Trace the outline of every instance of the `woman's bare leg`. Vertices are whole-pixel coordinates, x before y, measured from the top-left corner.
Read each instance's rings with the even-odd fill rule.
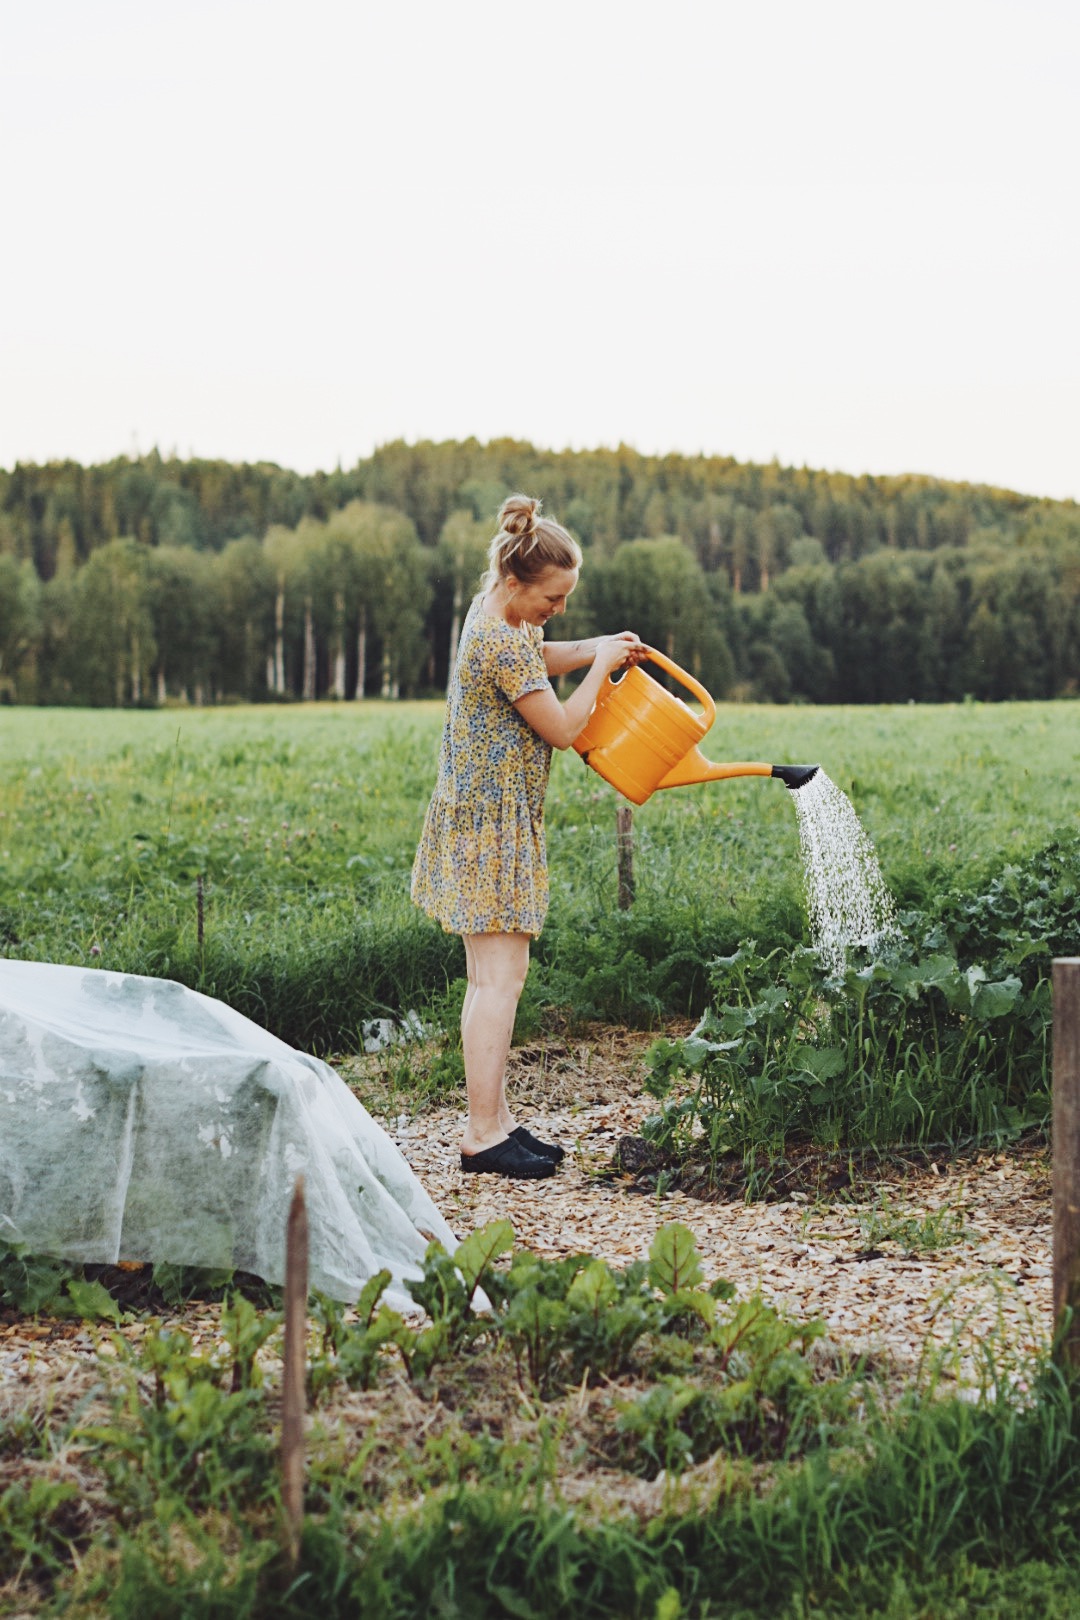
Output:
[[[465,949],[467,974],[467,986],[461,1012],[460,1023],[461,1039],[464,1047],[465,1029],[476,985],[476,969],[473,955],[471,938],[463,935],[463,944]]]
[[[476,1153],[506,1139],[515,1125],[505,1096],[505,1070],[518,1004],[528,971],[530,936],[523,934],[485,934],[465,937],[465,945],[469,985],[462,1017],[462,1037],[469,1115],[461,1145],[466,1154]]]

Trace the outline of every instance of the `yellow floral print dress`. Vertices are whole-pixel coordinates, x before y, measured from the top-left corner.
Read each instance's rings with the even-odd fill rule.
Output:
[[[541,628],[527,625],[516,628],[484,611],[482,596],[473,601],[462,630],[441,745],[437,784],[427,812],[413,868],[412,900],[450,933],[540,933],[548,905],[548,879],[542,816],[552,749],[512,706],[518,698],[548,685]]]

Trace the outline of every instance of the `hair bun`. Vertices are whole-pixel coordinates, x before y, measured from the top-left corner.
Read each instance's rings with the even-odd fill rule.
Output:
[[[498,519],[500,530],[519,539],[525,539],[533,533],[540,514],[541,501],[521,494],[512,494],[504,501],[499,513]]]
[[[512,575],[520,582],[531,583],[542,578],[547,568],[580,569],[582,559],[580,547],[567,530],[553,520],[541,516],[541,500],[516,492],[506,498],[498,513],[499,528],[489,547],[489,568],[484,577],[484,589],[489,590]]]

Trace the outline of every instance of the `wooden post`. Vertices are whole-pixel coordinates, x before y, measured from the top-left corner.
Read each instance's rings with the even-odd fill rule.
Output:
[[[203,876],[200,872],[197,876],[196,889],[197,911],[197,944],[200,951],[204,948],[204,881]]]
[[[634,901],[635,893],[633,866],[633,847],[632,806],[618,806],[616,813],[617,832],[618,890],[618,908],[624,910],[631,908]]]
[[[281,1458],[283,1503],[290,1563],[295,1568],[299,1560],[303,1519],[305,1387],[308,1284],[308,1224],[303,1175],[297,1178],[287,1222],[286,1239],[285,1312]]]
[[[1053,1101],[1052,1130],[1053,1226],[1053,1315],[1058,1359],[1063,1366],[1080,1370],[1080,958],[1066,958],[1053,961]],[[1069,1327],[1062,1332],[1062,1315],[1068,1308],[1072,1313]]]

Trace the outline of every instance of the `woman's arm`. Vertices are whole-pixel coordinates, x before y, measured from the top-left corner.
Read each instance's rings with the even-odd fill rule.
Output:
[[[542,649],[548,676],[555,677],[567,673],[590,664],[595,657],[599,638],[589,638],[584,640],[545,642]]]
[[[644,655],[643,645],[631,631],[619,635],[595,638],[591,667],[581,683],[564,703],[560,703],[550,687],[529,693],[517,700],[514,706],[531,727],[553,747],[563,749],[570,747],[587,723],[605,678],[615,669],[629,662],[635,662]]]

